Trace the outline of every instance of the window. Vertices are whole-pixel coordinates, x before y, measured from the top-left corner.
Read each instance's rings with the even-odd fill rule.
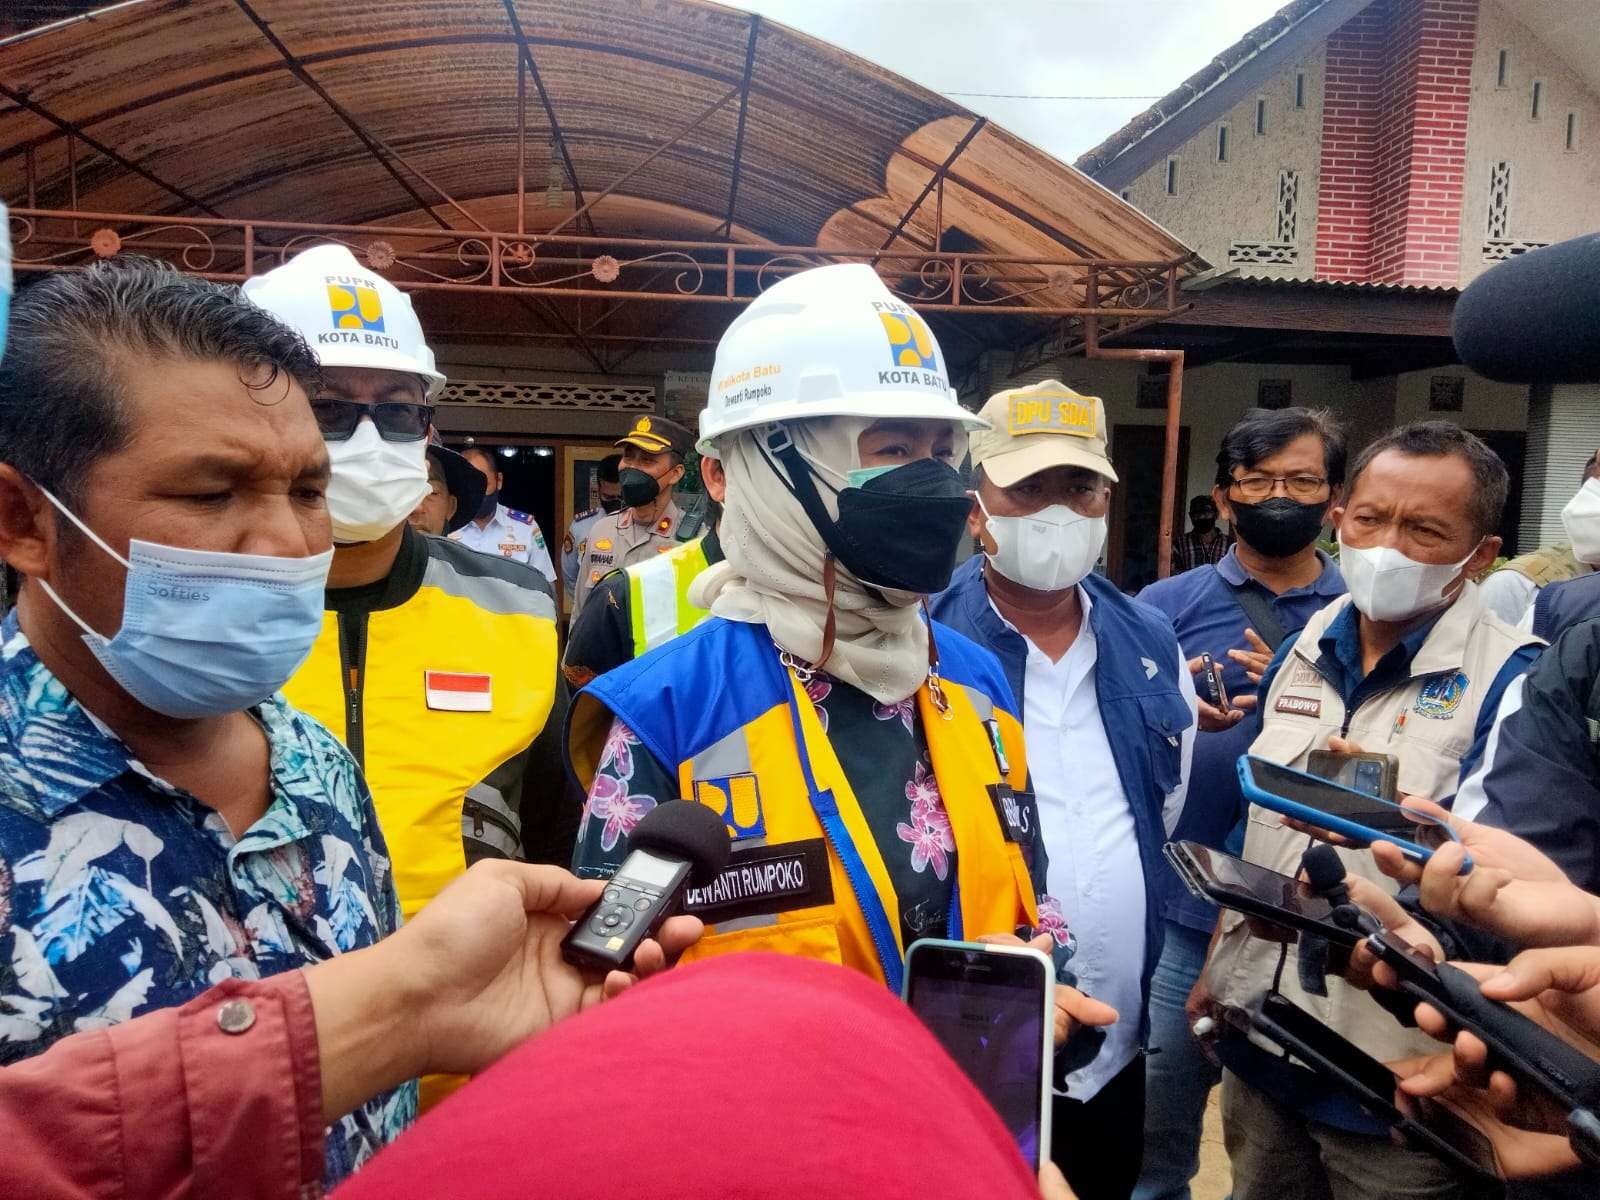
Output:
[[[1294,107],[1302,110],[1305,106],[1305,73],[1296,73],[1294,89]]]
[[[1292,403],[1292,381],[1285,379],[1260,379],[1258,383],[1257,407],[1264,409],[1281,409],[1289,407]]]
[[[1178,159],[1169,157],[1166,164],[1166,175],[1165,190],[1168,195],[1178,195]]]
[[[1569,152],[1575,150],[1577,142],[1577,113],[1570,112],[1566,115],[1565,122],[1564,149]]]
[[[1228,162],[1229,146],[1228,147],[1229,127],[1225,124],[1219,124],[1217,132],[1217,162],[1222,163]]]
[[[1281,244],[1292,246],[1296,242],[1298,203],[1298,172],[1285,169],[1280,171],[1277,210],[1277,241]]]
[[[1539,80],[1535,80],[1532,85],[1530,117],[1534,120],[1539,120],[1541,116],[1543,83]]]
[[[1136,409],[1154,409],[1163,410],[1167,408],[1167,395],[1169,376],[1165,373],[1157,375],[1143,375],[1137,379]]]
[[[1429,394],[1429,412],[1462,412],[1464,405],[1464,392],[1465,378],[1453,376],[1434,375],[1430,377]]]
[[[1488,194],[1486,235],[1492,240],[1502,240],[1509,237],[1509,206],[1511,186],[1511,167],[1507,161],[1498,161],[1491,169]]]
[[[1263,97],[1256,100],[1255,123],[1254,129],[1257,135],[1263,135],[1266,131],[1266,101]]]
[[[1509,51],[1501,48],[1498,52],[1496,75],[1496,87],[1504,88],[1508,85],[1509,71]]]

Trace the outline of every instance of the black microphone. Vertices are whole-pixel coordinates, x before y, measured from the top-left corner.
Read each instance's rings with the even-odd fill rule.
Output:
[[[713,881],[728,863],[732,846],[724,821],[708,807],[694,801],[674,800],[659,804],[645,815],[630,835],[630,851],[596,903],[579,918],[562,943],[563,957],[572,965],[601,970],[628,969],[638,945],[657,931],[662,922],[681,907],[684,893],[690,883],[703,887]]]
[[[1600,234],[1590,234],[1522,254],[1485,272],[1460,295],[1454,311],[1453,334],[1456,351],[1463,362],[1479,374],[1501,382],[1563,384],[1600,382],[1600,284]]]
[[[1380,926],[1376,920],[1353,902],[1346,881],[1347,872],[1344,864],[1333,847],[1326,844],[1318,844],[1306,850],[1302,857],[1302,868],[1313,891],[1330,902],[1332,919],[1341,926],[1367,934],[1375,932]]]

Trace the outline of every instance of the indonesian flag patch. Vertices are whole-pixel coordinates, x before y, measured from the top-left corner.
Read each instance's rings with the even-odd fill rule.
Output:
[[[459,712],[488,712],[492,710],[492,682],[490,674],[461,673],[427,670],[425,674],[426,705],[430,710]]]

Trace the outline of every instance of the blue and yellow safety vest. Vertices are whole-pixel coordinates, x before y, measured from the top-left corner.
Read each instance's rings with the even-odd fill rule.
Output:
[[[613,717],[620,718],[658,761],[677,774],[680,796],[716,807],[739,843],[771,845],[826,838],[833,900],[732,930],[712,926],[686,959],[744,950],[768,950],[839,962],[899,989],[904,951],[897,896],[868,824],[801,681],[784,664],[766,627],[711,618],[647,655],[598,678],[575,698],[568,727],[569,762],[585,789],[592,783]],[[1020,790],[1026,781],[1022,731],[1008,685],[993,658],[959,634],[934,625],[947,710],[941,713],[926,681],[915,697],[956,846],[956,895],[948,932],[955,937],[1009,932],[1038,922],[1035,889],[1019,845],[1007,839],[988,787],[1002,780]]]

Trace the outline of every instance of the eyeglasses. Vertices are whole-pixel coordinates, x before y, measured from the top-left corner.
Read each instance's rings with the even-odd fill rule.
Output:
[[[1275,476],[1262,473],[1248,473],[1231,480],[1230,486],[1235,489],[1242,498],[1249,501],[1261,501],[1271,496],[1277,484],[1282,482],[1289,497],[1299,501],[1314,501],[1323,499],[1329,483],[1325,478],[1309,474],[1300,474],[1289,476]]]
[[[312,399],[311,407],[325,441],[343,441],[354,435],[363,416],[370,417],[383,440],[391,442],[409,442],[424,439],[431,420],[433,406],[425,403],[389,402],[367,404],[329,396]]]

